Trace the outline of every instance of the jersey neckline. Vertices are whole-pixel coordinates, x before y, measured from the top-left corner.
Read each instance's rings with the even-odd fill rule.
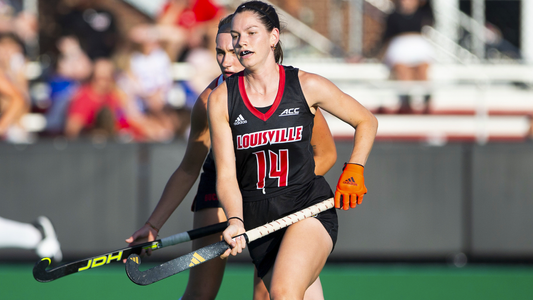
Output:
[[[274,113],[277,109],[281,101],[283,95],[285,84],[285,71],[283,65],[279,65],[279,72],[280,76],[278,89],[276,97],[272,106],[268,111],[264,114],[255,108],[251,103],[247,95],[244,83],[244,72],[241,72],[239,78],[239,91],[245,105],[251,113],[260,119],[264,121],[268,120]]]

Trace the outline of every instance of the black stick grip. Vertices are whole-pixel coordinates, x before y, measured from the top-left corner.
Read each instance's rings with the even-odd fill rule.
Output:
[[[220,223],[211,225],[188,231],[191,240],[192,240],[209,235],[217,233],[224,231],[227,227],[228,226],[227,222],[222,222]]]

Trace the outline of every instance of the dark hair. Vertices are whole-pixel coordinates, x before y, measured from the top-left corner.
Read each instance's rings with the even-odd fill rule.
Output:
[[[221,33],[230,33],[231,31],[231,24],[234,14],[230,14],[219,21],[217,35]]]
[[[281,31],[280,27],[280,23],[278,15],[274,7],[266,3],[259,1],[250,1],[241,4],[236,10],[233,15],[246,11],[251,11],[256,13],[262,23],[269,32],[276,28]],[[274,46],[274,51],[275,59],[277,63],[281,64],[283,60],[283,51],[281,45],[281,40],[279,40],[277,45]]]

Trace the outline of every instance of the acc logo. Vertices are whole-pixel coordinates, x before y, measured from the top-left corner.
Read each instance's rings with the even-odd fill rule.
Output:
[[[289,109],[286,109],[278,116],[282,117],[280,116],[285,116],[298,115],[299,113],[299,108],[287,108]]]
[[[200,264],[200,263],[205,261],[205,259],[197,253],[195,252],[193,255],[193,257],[190,262],[189,267],[196,266],[194,265]]]
[[[112,253],[108,255],[95,258],[89,260],[87,266],[78,269],[78,271],[81,271],[86,270],[90,268],[93,268],[101,266],[105,264],[109,264],[112,260],[120,261],[122,257],[122,250],[115,255],[112,255],[115,253]]]

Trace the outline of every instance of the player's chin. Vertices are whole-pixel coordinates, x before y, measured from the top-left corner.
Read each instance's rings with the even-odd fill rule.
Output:
[[[250,56],[246,56],[244,57],[239,57],[239,61],[244,68],[248,68],[254,65],[253,61]]]

